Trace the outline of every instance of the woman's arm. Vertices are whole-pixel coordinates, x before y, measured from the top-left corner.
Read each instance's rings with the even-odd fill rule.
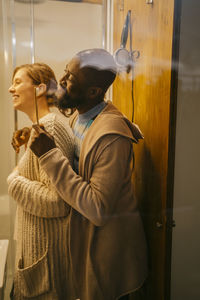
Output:
[[[19,175],[18,171],[15,169],[9,176],[7,180],[8,184],[8,192],[10,196],[12,196],[17,203],[22,206],[25,211],[37,216],[41,217],[50,218],[67,216],[69,212],[70,207],[63,201],[56,191],[51,185],[49,186],[37,181],[32,181],[24,177]]]
[[[61,198],[54,187],[52,185],[47,175],[42,168],[39,168],[36,162],[37,158],[28,147],[26,155],[19,165],[20,174],[18,171],[14,171],[8,178],[8,191],[9,193],[25,211],[37,216],[50,218],[55,217],[60,217],[68,215],[70,207]],[[72,164],[73,160],[73,151],[74,149],[72,132],[66,120],[62,117],[56,114],[51,114],[45,118],[44,123],[46,130],[52,134],[55,140],[57,146],[62,151],[63,155],[67,156]],[[28,170],[24,175],[24,169]],[[29,171],[31,176],[29,180]]]

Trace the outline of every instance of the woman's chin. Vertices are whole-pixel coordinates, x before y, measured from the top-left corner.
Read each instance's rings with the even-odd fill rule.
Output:
[[[13,105],[14,110],[20,111],[24,112],[22,108],[21,108],[19,104],[15,103]]]
[[[19,105],[14,103],[13,106],[14,109],[16,110],[20,110]]]

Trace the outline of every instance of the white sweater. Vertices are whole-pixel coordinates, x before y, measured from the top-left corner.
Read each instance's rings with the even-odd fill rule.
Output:
[[[69,270],[67,239],[68,235],[68,215],[71,208],[60,197],[51,183],[46,173],[40,166],[37,158],[31,150],[28,143],[27,149],[19,162],[18,167],[8,176],[8,192],[18,204],[17,213],[18,222],[17,231],[17,242],[16,269],[14,281],[14,299],[25,299],[22,297],[27,297],[30,299],[52,300],[53,299],[71,299],[69,295],[71,293],[68,288],[69,279],[67,275]],[[54,138],[57,146],[69,160],[72,166],[73,160],[74,148],[73,135],[65,117],[59,114],[51,113],[40,119],[45,128]]]

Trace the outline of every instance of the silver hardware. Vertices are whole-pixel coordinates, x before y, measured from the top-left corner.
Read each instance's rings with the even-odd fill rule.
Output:
[[[175,220],[172,220],[172,227],[175,227],[176,225]]]
[[[153,0],[146,0],[146,4],[153,4]]]
[[[156,223],[156,227],[160,229],[161,227],[162,229],[163,225],[161,222],[157,221]]]

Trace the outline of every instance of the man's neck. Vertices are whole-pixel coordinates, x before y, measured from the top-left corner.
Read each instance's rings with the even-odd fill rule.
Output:
[[[85,113],[90,110],[94,107],[98,105],[100,103],[104,101],[104,99],[102,99],[102,100],[86,104],[83,106],[81,106],[77,107],[77,109],[80,115],[81,114]]]

